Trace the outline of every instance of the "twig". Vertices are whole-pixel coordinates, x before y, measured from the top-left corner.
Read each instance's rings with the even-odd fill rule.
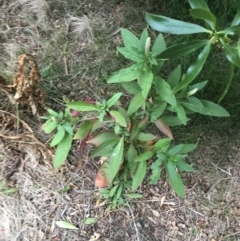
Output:
[[[138,241],[142,241],[141,240],[139,236],[139,232],[135,221],[135,217],[131,208],[129,204],[127,202],[127,205],[130,211],[131,215],[133,219],[133,222],[136,234],[137,238]]]
[[[194,210],[188,207],[186,207],[186,208],[195,213],[201,216],[205,217],[205,215]]]
[[[240,231],[236,232],[225,236],[223,237],[224,241],[227,237],[230,237],[240,233]],[[221,241],[223,239],[219,240]]]
[[[228,172],[221,168],[216,165],[217,164],[212,163],[211,164],[221,171],[231,176],[233,175],[229,172]]]

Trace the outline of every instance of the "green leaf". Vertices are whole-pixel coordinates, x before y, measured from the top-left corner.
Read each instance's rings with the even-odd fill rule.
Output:
[[[117,47],[118,52],[120,53],[126,58],[138,63],[144,61],[145,57],[144,53],[139,50],[138,48],[131,46],[127,47]]]
[[[112,155],[113,150],[116,145],[119,141],[119,138],[115,138],[117,139],[111,139],[104,142],[94,149],[91,153],[90,157],[92,158],[100,156],[108,156]]]
[[[66,133],[64,137],[58,145],[56,151],[53,161],[53,163],[54,169],[58,169],[65,161],[71,148],[72,140],[72,135],[71,135],[68,133]]]
[[[173,161],[168,161],[166,164],[166,168],[169,178],[170,179],[175,182],[176,182],[177,178],[177,175],[175,163],[171,162]]]
[[[156,126],[160,131],[171,139],[173,139],[173,135],[171,130],[167,124],[161,119],[158,120],[154,122]]]
[[[189,3],[192,9],[199,8],[206,9],[204,10],[209,10],[209,8],[206,2],[204,1],[206,0],[188,0]]]
[[[115,177],[118,172],[120,167],[122,163],[123,158],[124,140],[124,138],[122,137],[119,142],[116,146],[113,152],[110,160],[109,161],[109,173],[107,173],[110,184],[111,183]]]
[[[180,159],[177,163],[176,161],[176,165],[179,170],[189,172],[193,172],[196,170],[194,168],[185,162],[181,160]]]
[[[84,225],[88,225],[96,223],[98,219],[98,217],[88,217],[90,218],[86,218],[83,222]]]
[[[109,113],[116,123],[118,123],[120,126],[127,127],[127,125],[126,121],[124,117],[119,111],[113,110],[109,112]]]
[[[154,154],[154,153],[150,151],[146,151],[142,153],[134,159],[134,162],[144,162],[150,159]]]
[[[127,193],[129,194],[124,194],[124,197],[133,199],[136,198],[134,199],[142,198],[142,195],[137,193]]]
[[[2,193],[6,195],[14,193],[18,191],[18,188],[14,187],[10,188],[8,188],[0,191],[2,192]]]
[[[137,83],[133,82],[124,82],[126,83],[121,83],[121,85],[125,90],[131,94],[134,94],[135,95],[141,91],[141,89]]]
[[[152,109],[151,116],[151,121],[154,121],[158,119],[164,112],[167,106],[167,103],[165,102],[163,102],[159,104]]]
[[[134,127],[131,129],[130,138],[131,141],[137,138],[140,132],[140,128],[136,127]]]
[[[128,126],[126,126],[130,128],[131,124],[131,121],[129,116],[128,115],[126,110],[120,106],[118,108],[118,112],[123,116]]]
[[[52,147],[56,145],[64,138],[65,134],[65,129],[60,125],[58,125],[57,128],[57,132],[53,139],[52,140],[50,144],[51,148]]]
[[[79,111],[96,111],[98,110],[97,106],[94,105],[83,101],[77,101],[73,102],[69,102],[67,105],[68,108]]]
[[[176,145],[169,150],[168,153],[170,156],[174,156],[175,155],[180,154],[181,149],[183,148],[183,144],[178,144],[180,145]]]
[[[177,104],[175,96],[172,91],[170,86],[164,79],[160,78],[155,78],[155,80],[154,82],[156,90],[163,100],[170,104],[174,106]]]
[[[196,62],[189,67],[186,74],[184,79],[178,84],[173,88],[173,92],[176,93],[180,90],[189,85],[198,75],[200,73],[207,58],[211,47],[211,41],[209,41],[202,51],[198,56],[198,58]]]
[[[133,177],[132,184],[132,191],[135,191],[142,182],[146,174],[147,169],[147,165],[146,161],[144,161],[139,163],[136,171]]]
[[[138,153],[134,146],[131,143],[127,151],[127,158],[129,170],[131,175],[133,175],[135,172],[138,164],[135,161],[134,163],[134,159],[138,156]]]
[[[216,26],[216,17],[208,10],[201,8],[195,8],[190,10],[190,13],[192,17],[198,19],[202,19],[210,26],[212,30],[215,30]]]
[[[42,126],[43,131],[47,134],[51,133],[51,132],[57,128],[58,124],[58,123],[54,121],[49,121],[51,122],[47,122],[44,124]]]
[[[156,136],[150,133],[146,133],[140,132],[137,138],[139,141],[144,141],[145,142],[149,141],[154,140],[157,138]]]
[[[118,185],[117,185],[113,186],[114,187],[110,190],[109,194],[109,197],[113,197],[116,192],[118,187],[120,186]]]
[[[208,44],[209,40],[193,40],[195,41],[185,42],[173,45],[169,47],[159,55],[159,57],[164,59],[175,58],[182,56],[185,56],[191,53]]]
[[[182,123],[177,116],[162,116],[160,120],[162,120],[164,123],[170,127],[181,125],[182,125]]]
[[[179,118],[180,121],[181,119],[182,124],[186,125],[187,123],[187,118],[186,113],[184,109],[181,104],[179,104],[175,107],[173,108],[176,110],[178,118]]]
[[[148,33],[147,28],[145,28],[142,33],[140,37],[141,49],[144,53],[145,51],[145,47],[146,41],[148,37]]]
[[[154,29],[160,32],[168,33],[173,34],[179,35],[186,34],[191,34],[204,32],[209,33],[211,33],[211,31],[198,25],[177,20],[173,19],[163,16],[159,15],[155,15],[147,13],[146,14],[146,20],[149,25]]]
[[[157,150],[160,150],[164,147],[168,146],[172,140],[169,138],[163,138],[159,140],[154,144],[154,148]]]
[[[51,109],[47,109],[47,112],[52,116],[58,118],[60,118],[60,115],[56,112]]]
[[[214,116],[221,117],[226,117],[230,116],[228,112],[222,107],[219,105],[209,101],[205,100],[200,100],[194,97],[189,97],[186,101],[182,101],[181,104],[188,109],[192,110],[191,111],[200,113],[204,115]]]
[[[118,100],[119,100],[122,95],[122,92],[120,92],[115,94],[108,100],[107,101],[107,107],[109,108],[115,105]]]
[[[85,142],[88,143],[92,144],[96,146],[98,146],[105,142],[106,141],[113,139],[117,139],[119,137],[112,132],[108,131],[104,131],[104,132],[99,133],[95,136],[87,140],[89,141]]]
[[[158,56],[161,53],[166,49],[166,44],[165,42],[162,34],[159,34],[154,43],[152,47],[152,51],[154,55],[154,56]]]
[[[237,50],[231,46],[226,43],[225,42],[221,37],[220,40],[225,50],[225,53],[228,60],[239,68],[240,68],[240,57]]]
[[[132,100],[131,101],[129,107],[127,111],[127,114],[130,115],[137,111],[139,108],[145,104],[145,100],[141,92],[137,94],[136,94]]]
[[[169,179],[170,184],[175,192],[181,197],[183,198],[185,194],[184,190],[184,186],[181,178],[179,174],[177,172],[176,174],[176,178],[174,179],[173,180],[169,173],[167,170],[168,181]]]
[[[235,26],[240,24],[240,11],[238,11],[233,20],[231,24],[231,26]]]
[[[153,80],[153,74],[151,70],[150,69],[146,69],[142,75],[140,77],[139,81],[139,85],[141,88],[143,97],[146,99],[148,95],[149,91],[151,88]]]
[[[180,154],[185,154],[191,152],[196,149],[197,145],[195,144],[182,144],[182,147],[179,153]]]
[[[93,121],[91,120],[87,120],[89,121],[86,121],[82,124],[81,125],[74,136],[73,140],[74,139],[77,139],[82,140],[90,133],[93,125]]]
[[[121,69],[113,74],[108,80],[107,83],[118,83],[129,82],[135,80],[139,78],[139,66],[137,66],[133,64],[133,65],[127,68]]]
[[[239,35],[240,33],[240,25],[236,25],[238,26],[232,26],[218,32],[217,33],[217,34],[232,35]]]
[[[127,47],[129,46],[133,46],[138,48],[141,49],[141,46],[140,41],[133,33],[126,29],[122,28],[121,29],[121,33],[124,45]]]
[[[72,229],[79,229],[76,227],[72,224],[66,221],[58,221],[57,220],[56,225],[61,228]]]
[[[190,87],[190,91],[196,89],[198,89],[198,91],[204,88],[208,82],[207,79],[206,81],[200,82],[195,84],[191,86]]]
[[[73,129],[70,123],[66,121],[62,124],[62,127],[71,135],[73,135]]]
[[[164,64],[164,60],[158,60],[158,65],[157,66],[153,66],[153,71],[155,77],[158,73],[159,73],[161,69]]]
[[[151,167],[152,171],[152,175],[151,175],[149,180],[149,184],[154,184],[159,180],[161,173],[161,166],[164,160],[163,158],[159,158],[154,162],[152,163]]]
[[[169,87],[173,88],[177,85],[181,78],[181,65],[178,65],[171,73],[168,78],[167,83],[171,86]]]

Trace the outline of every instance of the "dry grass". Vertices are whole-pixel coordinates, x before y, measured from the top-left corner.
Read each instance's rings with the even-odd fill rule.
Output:
[[[31,139],[7,139],[8,149],[0,142],[0,181],[7,181],[7,188],[16,187],[18,192],[8,195],[0,190],[0,241],[65,241],[69,240],[98,241],[116,241],[120,240],[139,241],[208,241],[240,241],[240,181],[240,156],[239,141],[223,140],[223,134],[195,134],[200,141],[198,152],[190,158],[198,172],[192,175],[184,174],[183,176],[187,191],[184,199],[177,198],[163,176],[157,185],[151,186],[143,185],[140,191],[144,195],[144,199],[115,211],[109,211],[104,201],[100,199],[94,186],[94,178],[97,168],[96,160],[89,160],[87,152],[81,171],[77,172],[78,155],[76,151],[77,143],[72,147],[72,157],[68,164],[57,171],[53,170],[50,159],[37,143]],[[75,1],[11,0],[2,2],[0,17],[0,42],[0,72],[8,77],[9,84],[12,80],[16,69],[16,61],[18,56],[25,53],[32,54],[39,64],[42,77],[40,84],[47,94],[46,105],[56,109],[63,108],[62,95],[75,99],[89,97],[100,99],[112,94],[114,87],[107,88],[99,83],[121,64],[121,60],[117,60],[115,48],[121,41],[118,31],[119,27],[127,27],[124,17],[131,7],[128,2],[116,6],[98,1],[86,1],[79,4]],[[17,110],[9,101],[5,93],[0,91],[0,109],[18,116],[28,124],[36,136],[42,143],[46,143],[50,137],[43,134],[40,128],[41,122],[24,109]],[[28,133],[21,127],[0,130],[0,134],[12,137],[17,134]],[[78,230],[67,230],[58,228],[54,222],[62,220],[69,221],[79,228]],[[98,222],[93,225],[83,225],[84,218],[99,216]],[[234,149],[223,150],[230,142]],[[129,28],[135,29],[130,22]],[[12,123],[16,123],[16,117]]]

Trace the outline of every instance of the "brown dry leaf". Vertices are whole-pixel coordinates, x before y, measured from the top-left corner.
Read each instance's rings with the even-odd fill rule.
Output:
[[[168,125],[165,123],[160,119],[154,122],[156,126],[160,131],[171,139],[174,139],[173,136],[172,132]]]
[[[43,91],[38,88],[37,85],[40,79],[40,74],[38,68],[38,66],[33,56],[29,54],[23,54],[18,57],[18,63],[17,72],[14,77],[13,84],[11,85],[5,86],[9,88],[10,88],[15,92],[14,97],[18,104],[23,105],[29,105],[31,108],[33,115],[34,115],[38,114],[39,110],[40,109],[38,108],[43,109],[44,103],[44,96]]]
[[[157,217],[160,217],[160,213],[156,210],[152,210],[153,215]]]

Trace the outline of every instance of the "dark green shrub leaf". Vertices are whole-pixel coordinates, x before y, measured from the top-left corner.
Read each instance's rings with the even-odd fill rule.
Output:
[[[137,94],[136,94],[130,103],[129,107],[127,111],[127,114],[130,115],[137,111],[140,107],[144,105],[145,101],[145,100],[141,92]]]
[[[155,80],[154,82],[156,90],[163,100],[170,104],[174,106],[177,104],[175,96],[172,91],[170,86],[164,79],[160,78],[155,78]]]
[[[154,121],[158,119],[164,112],[167,106],[167,103],[165,102],[163,102],[153,108],[151,114],[151,121]]]
[[[151,166],[152,174],[150,177],[149,182],[149,184],[154,184],[159,180],[161,173],[161,166],[164,160],[163,158],[159,158],[154,162],[153,162]]]
[[[56,151],[53,161],[53,163],[54,169],[58,169],[65,161],[67,157],[71,147],[72,141],[72,135],[71,135],[68,133],[66,133],[64,137],[58,145]]]
[[[152,47],[152,51],[154,55],[154,56],[158,56],[161,53],[166,49],[166,45],[162,34],[159,34],[154,43]]]
[[[212,30],[215,30],[216,26],[216,17],[208,10],[201,8],[195,8],[190,10],[190,13],[192,17],[198,19],[202,19],[210,26]]]
[[[118,52],[119,52],[126,58],[131,60],[135,62],[140,62],[144,61],[145,57],[144,53],[139,50],[138,48],[131,46],[127,46],[129,47],[117,47]]]
[[[162,122],[164,122],[167,126],[171,127],[175,126],[182,125],[182,123],[177,116],[162,116],[160,120],[162,120]]]
[[[141,46],[140,41],[133,33],[126,29],[122,28],[121,29],[121,33],[124,45],[127,47],[129,46],[133,46],[138,48],[141,49]]]
[[[196,170],[194,168],[185,162],[181,160],[180,159],[177,163],[176,161],[176,165],[179,170],[189,172],[193,172]]]
[[[135,172],[138,164],[135,162],[134,161],[135,159],[138,155],[138,153],[134,146],[131,144],[128,149],[127,152],[127,157],[128,165],[130,172],[130,173],[132,176]]]
[[[89,139],[88,139],[86,143],[88,143],[92,144],[96,146],[98,146],[105,142],[106,141],[113,139],[117,139],[118,137],[115,133],[108,131],[104,131]]]
[[[173,135],[171,130],[167,124],[161,119],[160,119],[158,120],[157,120],[154,122],[156,126],[160,131],[171,139],[173,139]]]
[[[147,151],[142,153],[134,159],[134,162],[144,162],[150,159],[154,154],[154,153],[150,151]]]
[[[60,115],[56,112],[51,109],[47,109],[47,112],[52,116],[57,117],[55,118],[60,118]]]
[[[115,94],[107,101],[107,107],[109,108],[116,104],[118,100],[119,100],[122,95],[122,93],[120,92]]]
[[[198,144],[182,144],[182,147],[179,153],[180,154],[185,154],[191,152],[196,149],[197,145]]]
[[[181,119],[182,124],[186,125],[187,123],[187,118],[186,113],[184,109],[181,104],[179,104],[175,107],[173,108],[176,110],[178,118],[179,118],[180,121]]]
[[[238,11],[233,20],[231,24],[231,26],[235,26],[240,24],[240,11]]]
[[[122,163],[123,158],[124,140],[123,136],[118,143],[113,151],[112,156],[111,154],[111,159],[109,161],[109,173],[108,171],[107,175],[109,178],[109,182],[111,183],[115,177],[118,172],[120,167]]]
[[[177,34],[175,35],[181,34],[179,35],[186,34],[200,33],[202,32],[211,33],[211,31],[198,25],[181,21],[173,19],[163,16],[159,15],[155,15],[147,13],[146,16],[146,20],[149,25],[154,29],[160,32],[168,33],[173,34]]]
[[[109,197],[113,197],[117,190],[118,186],[119,185],[116,185],[112,187],[109,193]]]
[[[82,140],[86,138],[86,137],[91,131],[93,124],[94,121],[93,120],[89,120],[87,121],[86,121],[82,124],[81,125],[74,136],[73,140],[74,139],[77,139]]]
[[[217,33],[217,34],[232,35],[239,35],[240,33],[240,25],[236,25],[238,26],[232,26],[223,30],[222,30],[218,32]]]
[[[148,95],[149,91],[151,88],[153,80],[153,74],[151,70],[150,69],[146,69],[142,75],[141,75],[139,79],[139,83],[138,83],[141,88],[143,97],[146,99]]]
[[[226,43],[225,42],[221,37],[220,40],[225,50],[225,53],[228,60],[239,68],[240,68],[240,57],[238,53],[238,51],[236,51],[236,49]]]
[[[96,111],[98,110],[97,106],[94,105],[83,101],[77,101],[73,102],[69,102],[67,105],[68,108],[79,111]]]
[[[204,1],[206,0],[188,0],[189,3],[192,9],[199,8],[200,8],[204,9],[209,10],[209,8],[206,2]]]
[[[164,147],[168,146],[172,140],[169,138],[163,138],[159,140],[154,144],[154,148],[157,150],[160,150]]]
[[[159,57],[165,59],[174,58],[187,55],[191,53],[208,44],[209,40],[196,40],[194,41],[187,42],[176,44],[174,45],[169,47],[159,55]]]
[[[176,93],[180,90],[189,85],[198,75],[200,73],[207,58],[211,47],[211,42],[209,41],[207,45],[206,45],[202,51],[198,56],[198,58],[196,62],[188,68],[185,78],[178,84],[173,88],[173,92]]]
[[[137,83],[133,82],[124,82],[126,83],[121,83],[121,85],[125,90],[131,94],[134,94],[135,95],[141,91],[141,89]]]
[[[130,118],[127,113],[127,111],[123,108],[119,106],[118,108],[118,112],[123,116],[128,126],[127,125],[128,129],[129,130],[131,126],[131,122]]]
[[[146,174],[147,166],[147,165],[146,161],[144,161],[139,163],[136,171],[133,177],[132,184],[132,191],[135,191],[142,182]]]
[[[179,154],[180,154],[181,149],[183,148],[183,144],[178,144],[180,145],[176,145],[169,150],[168,153],[169,155],[173,156]]]
[[[118,123],[120,126],[127,127],[127,124],[125,119],[123,115],[118,111],[113,110],[109,112],[109,113],[116,123]]]
[[[165,61],[163,60],[158,60],[158,65],[157,66],[153,66],[153,71],[155,77],[158,73],[159,73],[161,69],[164,64]]]
[[[173,189],[179,196],[183,198],[185,194],[184,190],[184,186],[181,178],[179,174],[177,172],[176,174],[176,178],[174,179],[173,180],[169,173],[167,170],[167,174],[169,182]]]
[[[137,138],[139,141],[144,141],[145,142],[149,141],[154,140],[158,137],[154,135],[153,134],[149,133],[140,132]]]
[[[168,78],[167,83],[171,86],[169,87],[174,88],[179,82],[181,78],[181,65],[178,65],[170,74]]]
[[[200,90],[204,88],[208,82],[207,79],[206,81],[200,82],[195,84],[191,86],[190,87],[190,91],[196,89],[199,91]]]
[[[90,156],[91,158],[101,156],[108,156],[112,155],[113,150],[115,146],[119,140],[119,138],[115,138],[117,139],[111,139],[104,142],[97,147],[92,151]]]
[[[57,132],[53,139],[52,140],[50,144],[51,148],[52,147],[56,145],[64,138],[65,134],[65,129],[60,125],[58,125],[57,128]]]
[[[135,80],[139,78],[139,72],[138,65],[133,65],[127,68],[121,69],[113,74],[108,80],[107,83],[118,83],[129,82]]]

